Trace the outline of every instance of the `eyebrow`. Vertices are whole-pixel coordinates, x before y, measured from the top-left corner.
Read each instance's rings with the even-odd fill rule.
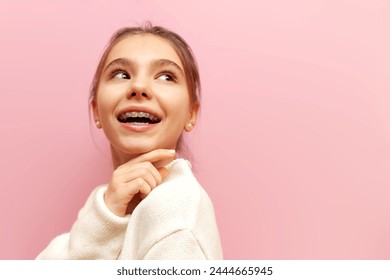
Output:
[[[151,65],[153,66],[157,66],[161,67],[166,66],[172,66],[175,68],[184,75],[184,71],[183,70],[178,64],[171,60],[167,59],[154,59],[156,60],[152,60]],[[126,58],[119,58],[112,61],[105,67],[103,72],[104,72],[109,68],[117,65],[119,66],[128,67],[136,64],[135,62],[130,59]]]
[[[164,66],[173,66],[175,68],[184,75],[184,71],[183,70],[178,64],[171,60],[165,59],[157,59],[152,61],[152,65],[163,67]]]
[[[130,59],[124,58],[120,58],[116,59],[112,61],[105,67],[103,72],[104,72],[109,68],[117,65],[122,66],[129,66],[133,65],[132,61]]]

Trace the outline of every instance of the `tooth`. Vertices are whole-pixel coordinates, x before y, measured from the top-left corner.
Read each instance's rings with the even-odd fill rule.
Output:
[[[144,112],[138,112],[130,111],[128,112],[122,113],[120,116],[121,119],[125,119],[131,117],[133,118],[138,117],[143,117],[148,118],[153,121],[158,121],[159,119],[159,118],[150,113]]]

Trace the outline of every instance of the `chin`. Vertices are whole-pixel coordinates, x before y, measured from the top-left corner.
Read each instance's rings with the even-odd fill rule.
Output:
[[[126,147],[123,149],[121,149],[121,152],[129,155],[142,154],[149,152],[153,150],[157,149],[157,148],[145,146],[146,145],[141,145],[139,146]]]
[[[156,141],[149,141],[146,139],[122,139],[122,141],[118,141],[115,146],[111,145],[113,149],[122,154],[133,155],[137,155],[147,153],[154,150],[159,149],[175,149],[176,146],[175,143],[163,143]]]

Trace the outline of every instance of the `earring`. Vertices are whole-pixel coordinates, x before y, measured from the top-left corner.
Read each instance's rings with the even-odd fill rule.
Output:
[[[193,127],[193,124],[192,123],[188,123],[186,127],[187,129],[187,131],[191,131]]]
[[[100,129],[101,128],[102,128],[101,124],[99,120],[96,120],[96,127]]]

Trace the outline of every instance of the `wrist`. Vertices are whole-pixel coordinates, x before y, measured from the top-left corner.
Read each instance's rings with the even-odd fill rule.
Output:
[[[126,213],[127,205],[123,206],[124,205],[119,205],[115,203],[112,202],[112,199],[110,199],[110,195],[108,193],[108,189],[104,194],[103,198],[106,206],[110,212],[119,217],[125,217],[126,215]]]

